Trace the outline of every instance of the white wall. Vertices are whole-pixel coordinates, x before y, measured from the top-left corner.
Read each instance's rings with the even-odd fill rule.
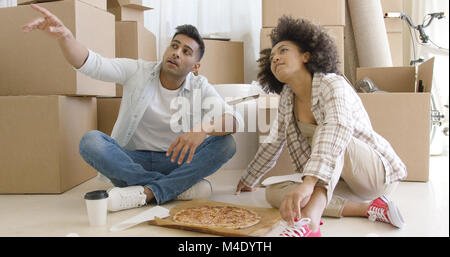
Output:
[[[17,6],[17,0],[0,0],[0,8],[5,7],[10,7]]]
[[[157,45],[158,61],[160,59],[171,38],[175,31],[176,26],[184,24],[191,24],[197,27],[197,28],[202,35],[213,33],[219,33],[227,35],[232,41],[244,41],[244,79],[245,83],[250,83],[256,79],[257,70],[256,61],[259,56],[259,41],[260,30],[262,26],[262,7],[261,0],[154,0],[144,0],[144,4],[155,9],[145,12],[144,26],[154,33],[157,38]]]

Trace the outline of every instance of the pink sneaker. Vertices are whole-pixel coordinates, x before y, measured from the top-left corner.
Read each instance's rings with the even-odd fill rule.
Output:
[[[295,222],[294,226],[290,226],[284,221],[281,222],[281,224],[284,228],[284,230],[280,233],[279,237],[321,237],[320,227],[316,232],[311,231],[308,225],[312,222],[310,218],[302,218],[299,222]],[[322,221],[321,224],[323,224]]]
[[[398,228],[402,228],[405,223],[401,214],[398,208],[393,202],[388,200],[385,196],[381,196],[370,203],[369,207],[366,214],[369,218],[369,220],[374,221],[379,221],[387,223],[392,225]]]

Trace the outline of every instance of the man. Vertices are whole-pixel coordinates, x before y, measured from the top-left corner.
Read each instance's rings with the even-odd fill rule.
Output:
[[[234,140],[230,134],[235,132],[242,123],[242,118],[225,103],[204,77],[192,75],[198,69],[205,49],[203,41],[196,28],[190,25],[179,26],[160,63],[122,58],[107,59],[88,49],[75,39],[72,34],[57,17],[44,8],[31,4],[32,8],[43,14],[45,18],[39,18],[23,26],[24,33],[39,29],[57,40],[65,57],[74,69],[95,79],[123,84],[123,94],[119,115],[112,132],[111,137],[99,131],[89,131],[82,138],[78,149],[83,159],[112,182],[115,187],[109,190],[108,210],[115,211],[142,206],[152,201],[161,204],[173,199],[186,200],[209,197],[212,190],[210,183],[203,178],[212,174],[234,155],[236,147]],[[206,102],[220,109],[220,115],[207,119],[211,113],[203,109]],[[181,109],[176,112],[173,108],[181,105]],[[224,126],[232,124],[232,128]]]

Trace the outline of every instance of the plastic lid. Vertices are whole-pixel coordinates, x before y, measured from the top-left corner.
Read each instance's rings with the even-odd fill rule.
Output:
[[[106,190],[95,190],[97,191],[92,191],[85,194],[84,199],[89,200],[97,200],[104,199],[109,197],[108,192],[107,194]]]

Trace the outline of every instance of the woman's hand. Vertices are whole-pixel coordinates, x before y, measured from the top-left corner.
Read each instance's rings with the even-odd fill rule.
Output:
[[[295,221],[301,220],[301,209],[307,205],[309,201],[314,190],[315,185],[318,179],[313,177],[305,176],[302,184],[295,188],[287,194],[284,197],[280,206],[280,214],[283,220],[285,220],[288,224],[293,225]]]
[[[246,191],[251,192],[256,190],[256,188],[249,187],[247,186],[240,180],[236,188],[235,194],[238,195],[239,195],[241,191]]]

